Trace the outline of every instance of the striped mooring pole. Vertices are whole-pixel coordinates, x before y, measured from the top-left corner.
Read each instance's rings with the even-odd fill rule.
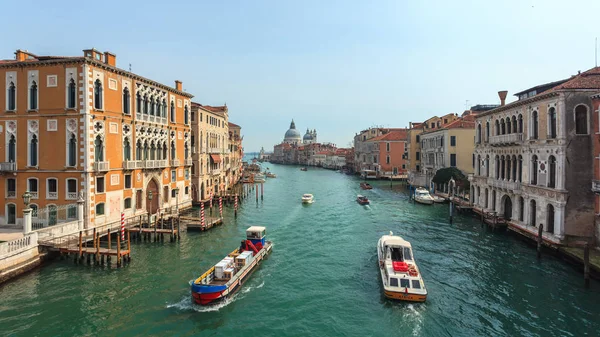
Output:
[[[201,205],[201,213],[200,211],[201,219],[201,226],[204,227],[205,223],[205,219],[204,206],[204,202],[202,202]]]
[[[123,211],[121,214],[121,229],[120,227],[121,233],[121,241],[123,242],[125,239],[125,216]]]
[[[219,208],[220,216],[222,219],[223,215],[222,202],[222,198],[220,195],[219,200]]]
[[[236,193],[235,197],[234,208],[234,217],[237,218],[238,201],[238,196]]]

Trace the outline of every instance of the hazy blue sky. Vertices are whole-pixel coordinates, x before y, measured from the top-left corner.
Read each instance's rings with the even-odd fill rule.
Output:
[[[231,121],[242,126],[246,152],[268,148],[281,141],[292,117],[303,135],[307,127],[318,129],[319,140],[346,146],[357,131],[375,125],[403,127],[410,121],[421,121],[431,116],[464,111],[466,99],[470,104],[498,103],[497,90],[507,89],[510,95],[531,86],[564,78],[594,66],[594,38],[600,35],[600,1],[517,1],[367,1],[361,0],[331,1],[136,1],[4,1],[2,5],[5,31],[0,40],[0,58],[13,58],[18,47],[38,54],[81,55],[81,50],[92,47],[117,54],[117,66],[126,69],[131,62],[133,71],[143,76],[171,85],[176,78],[182,80],[184,87],[200,104],[219,105],[227,102]]]

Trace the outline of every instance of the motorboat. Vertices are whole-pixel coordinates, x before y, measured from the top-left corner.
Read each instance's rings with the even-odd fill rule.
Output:
[[[434,202],[434,200],[429,193],[425,188],[417,188],[414,193],[413,198],[416,202],[423,204],[432,205]]]
[[[433,195],[431,196],[434,202],[437,203],[445,203],[446,201],[446,199],[437,195]]]
[[[311,194],[304,194],[302,197],[302,203],[306,204],[310,204],[313,203],[314,200],[314,196]]]
[[[264,175],[260,173],[256,173],[255,175],[254,173],[254,182],[257,183],[264,183],[266,180]]]
[[[267,172],[266,177],[271,178],[276,178],[276,174],[269,172]]]
[[[307,168],[305,167],[300,168],[301,171],[307,171]]]
[[[360,185],[361,188],[365,190],[368,190],[373,188],[370,184],[365,182],[361,182]]]
[[[369,205],[370,203],[370,202],[367,197],[366,197],[362,195],[357,195],[357,202],[361,205]]]
[[[208,305],[215,304],[226,299],[236,293],[260,265],[263,260],[272,251],[272,242],[266,240],[266,227],[260,226],[251,226],[246,231],[246,239],[241,242],[241,246],[233,251],[218,263],[212,267],[193,282],[191,286],[191,292],[194,302],[201,305]]]
[[[379,240],[377,246],[379,267],[385,296],[391,299],[414,302],[422,302],[426,301],[427,293],[422,276],[415,262],[411,244],[399,236],[394,236],[391,231],[390,234],[382,236]]]
[[[364,179],[377,179],[377,171],[371,170],[362,170],[361,173],[361,177]]]

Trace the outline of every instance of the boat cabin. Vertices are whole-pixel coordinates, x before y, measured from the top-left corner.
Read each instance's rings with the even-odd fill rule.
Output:
[[[362,170],[361,173],[361,177],[364,179],[376,179],[377,177],[377,172],[373,170]]]
[[[260,226],[250,226],[246,231],[246,238],[250,241],[255,245],[259,242],[261,243],[261,247],[265,247],[266,233],[266,227]]]

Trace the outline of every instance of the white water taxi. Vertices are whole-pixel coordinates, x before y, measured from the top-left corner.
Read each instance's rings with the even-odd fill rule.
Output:
[[[302,197],[302,203],[307,204],[313,203],[314,199],[314,196],[311,194],[304,194]]]
[[[420,187],[415,190],[413,197],[415,201],[420,203],[430,205],[434,203],[434,200],[426,189]]]
[[[388,298],[405,301],[418,302],[425,302],[427,295],[427,291],[418,268],[414,260],[411,244],[399,236],[394,236],[391,231],[389,235],[385,235],[380,238],[377,245],[379,267],[384,290],[384,295]]]
[[[254,176],[254,182],[257,183],[264,183],[266,180],[264,175],[260,173],[256,173]]]
[[[446,201],[446,199],[442,197],[435,195],[433,195],[431,196],[434,202],[437,203],[445,203]]]

